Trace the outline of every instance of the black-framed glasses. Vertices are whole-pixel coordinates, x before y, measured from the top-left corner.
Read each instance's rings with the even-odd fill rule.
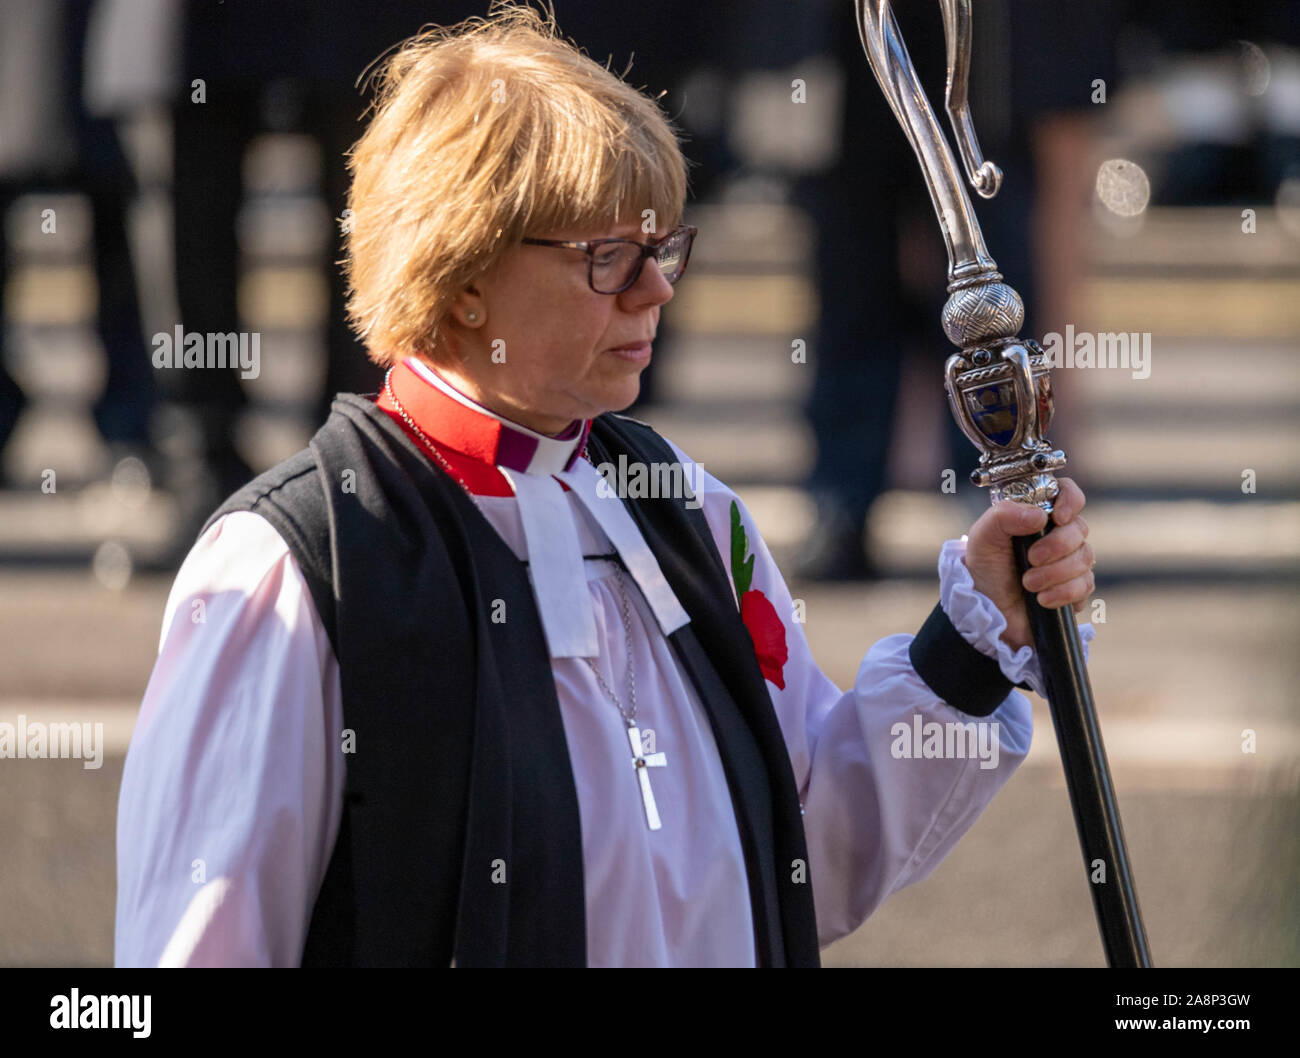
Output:
[[[668,284],[675,284],[685,271],[697,229],[692,226],[681,226],[655,243],[643,243],[625,238],[607,238],[588,241],[571,241],[524,238],[522,243],[584,251],[588,259],[588,280],[592,291],[602,294],[619,294],[637,283],[646,258],[654,258]]]

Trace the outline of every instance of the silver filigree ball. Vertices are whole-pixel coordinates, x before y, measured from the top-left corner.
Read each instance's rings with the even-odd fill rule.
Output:
[[[1009,285],[997,281],[956,290],[949,298],[942,311],[942,323],[945,333],[954,344],[962,348],[990,340],[1016,337],[1024,321],[1024,308],[1019,294]]]

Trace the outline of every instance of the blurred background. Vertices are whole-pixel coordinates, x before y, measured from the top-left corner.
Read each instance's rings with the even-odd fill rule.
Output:
[[[343,153],[361,132],[359,74],[385,49],[421,27],[486,12],[486,2],[158,0],[0,0],[0,334],[0,720],[102,722],[107,746],[98,770],[74,760],[0,760],[0,965],[112,964],[117,789],[135,715],[153,665],[170,578],[211,510],[242,482],[305,445],[337,391],[375,392],[381,379],[343,324],[338,260],[347,182]],[[1007,172],[1001,195],[975,204],[991,252],[1028,307],[1025,335],[1130,333],[1143,363],[1056,369],[1057,417],[1050,434],[1084,488],[1098,564],[1092,678],[1156,965],[1300,964],[1300,649],[1300,2],[976,0],[971,106],[984,153]],[[864,60],[848,0],[554,1],[560,27],[591,55],[662,98],[694,166],[687,220],[700,229],[689,272],[663,316],[655,363],[635,411],[744,497],[807,613],[807,632],[820,666],[843,688],[876,638],[917,628],[935,600],[937,550],[983,511],[988,497],[965,480],[976,454],[949,421],[940,370],[951,350],[939,326],[947,259],[917,165]],[[1103,965],[1103,959],[1048,711],[1038,699],[1031,757],[932,878],[893,896],[858,932],[823,953],[828,965]],[[154,352],[176,331],[257,333],[257,373],[155,367]],[[938,3],[898,3],[896,13],[932,103],[943,99],[943,45]]]

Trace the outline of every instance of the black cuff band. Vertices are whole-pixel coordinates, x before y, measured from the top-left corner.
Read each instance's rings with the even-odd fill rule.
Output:
[[[1003,674],[997,661],[985,655],[969,644],[955,628],[940,604],[936,605],[909,646],[909,658],[915,671],[933,692],[954,708],[973,716],[988,716],[1004,701],[1014,686]]]

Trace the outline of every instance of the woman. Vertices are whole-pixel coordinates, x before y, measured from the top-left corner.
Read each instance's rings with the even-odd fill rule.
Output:
[[[578,53],[532,10],[508,8],[410,41],[385,66],[374,118],[354,150],[348,258],[352,317],[373,358],[391,368],[378,398],[341,394],[310,448],[264,474],[220,508],[177,575],[161,647],[127,760],[119,811],[118,964],[817,965],[819,948],[855,929],[886,896],[936,867],[1025,755],[1032,731],[1029,703],[1011,687],[1038,678],[1009,538],[1042,527],[1043,512],[1001,505],[941,553],[941,601],[918,636],[892,636],[871,647],[853,688],[844,693],[816,668],[786,586],[743,503],[648,426],[611,414],[633,402],[660,316],[687,264],[695,229],[681,226],[686,169],[673,133],[654,103]],[[1093,584],[1079,489],[1065,481],[1052,535],[1036,547],[1026,583],[1046,606],[1082,605]],[[988,752],[934,759],[902,733],[937,723],[978,734]],[[676,489],[637,489],[636,476]]]

